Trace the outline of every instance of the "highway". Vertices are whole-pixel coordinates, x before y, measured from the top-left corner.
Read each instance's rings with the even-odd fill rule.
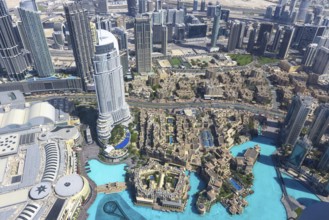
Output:
[[[129,98],[126,98],[128,104],[132,107],[144,108],[165,109],[174,109],[197,108],[208,108],[227,109],[229,108],[239,110],[243,110],[255,113],[256,114],[264,114],[269,116],[282,118],[285,117],[285,114],[277,110],[271,109],[262,108],[257,106],[246,105],[242,103],[230,103],[218,101],[206,102],[199,101],[197,102],[184,102],[164,103],[150,102],[141,100],[137,100]],[[49,99],[58,98],[62,98],[66,97],[71,100],[77,100],[96,101],[96,96],[92,93],[90,94],[81,94],[67,95],[69,96],[64,95],[60,95],[37,97],[26,97],[26,100],[31,102],[38,101],[44,101]]]

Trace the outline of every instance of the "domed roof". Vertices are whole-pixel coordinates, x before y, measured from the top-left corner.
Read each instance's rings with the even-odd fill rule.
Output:
[[[29,194],[32,199],[37,200],[42,199],[49,195],[51,191],[51,184],[48,182],[42,182],[36,185],[31,189]]]
[[[84,184],[83,180],[81,176],[77,174],[73,174],[65,176],[61,178],[60,178],[56,184],[55,189],[56,194],[62,197],[69,197],[74,195],[78,193],[82,190]]]

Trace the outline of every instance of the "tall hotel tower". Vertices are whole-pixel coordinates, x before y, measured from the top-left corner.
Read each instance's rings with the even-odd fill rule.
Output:
[[[307,96],[303,96],[298,94],[297,95],[293,97],[292,102],[289,108],[284,124],[285,128],[284,129],[284,139],[283,144],[287,144],[293,146],[296,142],[303,128],[308,115],[312,110],[313,104],[314,101],[312,97]]]
[[[48,77],[54,74],[55,72],[52,62],[50,53],[47,44],[42,24],[40,17],[38,13],[33,6],[32,1],[24,1],[18,9],[19,14],[21,19],[22,26],[21,31],[21,37],[23,37],[28,45],[26,49],[30,51],[33,57],[34,67],[40,77]],[[31,5],[28,5],[29,2],[31,2]]]
[[[27,72],[27,64],[23,54],[19,48],[18,41],[15,35],[12,23],[12,19],[8,12],[6,4],[4,0],[0,0],[0,61],[1,65],[6,69],[8,76],[10,80],[22,80]]]
[[[123,72],[120,60],[118,41],[113,34],[105,30],[97,30],[98,41],[96,47],[94,59],[94,67],[95,71],[94,78],[96,92],[99,110],[99,115],[97,123],[97,131],[99,140],[103,143],[106,144],[111,135],[111,131],[114,126],[129,119],[130,115],[129,107],[125,100],[123,76]]]
[[[78,75],[82,78],[85,88],[90,83],[92,83],[93,77],[93,69],[92,60],[94,53],[93,42],[90,24],[88,17],[88,11],[82,7],[82,3],[69,3],[64,5],[64,9],[68,26],[69,31],[72,44],[72,47],[77,69]]]
[[[135,19],[135,27],[134,31],[135,37],[135,44],[137,71],[140,73],[148,73],[152,72],[152,31],[151,20],[148,15],[144,15],[141,17],[139,17]]]

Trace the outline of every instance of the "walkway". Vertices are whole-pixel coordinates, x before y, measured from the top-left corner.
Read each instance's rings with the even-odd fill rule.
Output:
[[[78,219],[81,220],[85,220],[89,217],[87,211],[93,203],[95,201],[97,194],[96,188],[97,188],[96,184],[90,179],[86,172],[86,170],[85,165],[88,160],[94,159],[98,159],[99,149],[99,147],[95,144],[91,144],[93,145],[85,145],[83,146],[83,150],[79,151],[78,152],[78,158],[80,159],[78,163],[78,173],[84,176],[88,181],[91,188],[91,196],[87,200],[81,207],[81,208]]]

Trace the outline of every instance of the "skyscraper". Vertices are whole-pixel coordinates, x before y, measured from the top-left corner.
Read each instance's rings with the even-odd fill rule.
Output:
[[[193,0],[193,11],[197,11],[198,9],[198,0]]]
[[[221,15],[221,7],[220,5],[216,5],[215,10],[213,25],[211,40],[211,48],[215,48],[216,47],[216,43],[218,38],[219,28],[220,19]]]
[[[269,33],[269,37],[271,37],[273,28],[273,24],[271,23],[261,23],[259,30],[258,36],[257,39],[257,44],[260,45],[263,40],[264,35],[265,37],[264,33],[267,32]]]
[[[309,45],[307,48],[302,61],[302,64],[307,67],[312,67],[312,65],[313,65],[317,50],[318,46],[318,44],[314,43],[310,44]]]
[[[99,140],[104,144],[106,144],[111,135],[111,131],[115,125],[122,123],[130,118],[130,114],[129,107],[125,100],[123,76],[122,67],[120,63],[119,48],[118,43],[114,35],[107,31],[103,30],[97,30],[98,40],[96,47],[95,55],[93,60],[95,72],[94,76],[95,86],[99,110],[99,115],[97,123],[97,131]]]
[[[322,104],[316,109],[315,114],[315,118],[310,128],[309,132],[308,137],[314,144],[318,144],[320,142],[321,138],[327,129],[329,124],[329,104]]]
[[[19,7],[22,8],[27,9],[25,10],[36,11],[38,10],[37,7],[35,0],[21,0],[20,3]]]
[[[240,26],[240,25],[238,21],[233,21],[231,25],[229,39],[228,38],[227,51],[229,52],[235,49],[236,49],[239,40]]]
[[[325,47],[321,46],[323,47],[318,48],[317,51],[312,68],[313,72],[317,73],[318,74],[328,74],[329,72],[329,49]]]
[[[147,0],[138,0],[139,12],[141,14],[146,12],[147,8]]]
[[[93,71],[92,58],[94,54],[93,40],[89,21],[87,16],[88,14],[87,10],[82,8],[82,5],[79,3],[73,3],[69,4],[65,4],[64,9],[71,40],[73,52],[75,60],[78,75],[82,78],[84,84],[85,90],[88,84],[93,82]]]
[[[323,155],[322,156],[318,165],[318,169],[322,171],[328,171],[329,169],[329,148],[327,145],[327,148]]]
[[[108,0],[98,0],[98,3],[97,10],[100,15],[104,15],[108,14]]]
[[[291,103],[286,116],[284,124],[283,139],[283,144],[287,144],[293,146],[296,142],[303,128],[308,115],[311,112],[313,104],[313,98],[308,96],[303,96],[299,94],[295,95],[297,96],[294,96]]]
[[[294,147],[288,161],[291,164],[297,168],[300,168],[305,158],[312,148],[312,146],[310,142],[307,138],[304,137],[303,139],[299,139],[294,146]]]
[[[290,15],[291,17],[294,11],[296,6],[297,0],[291,0],[290,3],[289,9],[290,13]]]
[[[237,49],[238,48],[242,49],[243,47],[243,42],[245,34],[246,28],[246,23],[244,22],[240,22],[239,33],[239,37],[237,45]]]
[[[297,20],[300,21],[304,21],[307,13],[307,11],[311,1],[309,0],[301,0],[297,16]]]
[[[34,67],[40,77],[48,77],[54,74],[55,72],[50,54],[46,40],[43,28],[40,17],[38,12],[32,10],[28,8],[17,8],[21,19],[22,25],[26,39],[25,40],[29,46],[27,49],[31,52],[33,59]]]
[[[53,48],[62,50],[64,49],[65,39],[64,31],[64,27],[63,23],[57,22],[53,24],[54,25],[52,37],[54,41]]]
[[[137,4],[137,0],[127,0],[128,14],[129,15],[133,17],[135,17],[137,15],[138,9]]]
[[[27,72],[27,64],[18,42],[18,40],[14,33],[14,29],[12,23],[12,19],[8,12],[6,4],[4,0],[0,0],[0,60],[1,66],[5,68],[7,72],[8,76],[10,80],[22,80]]]
[[[149,0],[147,2],[147,12],[153,12],[154,10],[154,5],[153,1]]]
[[[278,55],[278,58],[283,59],[285,59],[288,53],[292,40],[294,33],[294,28],[292,27],[288,27],[290,28],[286,28],[280,47]]]
[[[203,12],[204,12],[206,8],[206,4],[205,0],[201,0],[200,11]]]
[[[134,28],[135,41],[136,61],[137,71],[140,73],[148,73],[152,71],[152,35],[151,20],[147,14],[143,16],[135,19],[135,30]]]
[[[255,41],[256,33],[257,30],[256,29],[252,29],[250,32],[249,39],[248,38],[247,52],[252,53],[253,53]]]
[[[164,56],[167,56],[167,52],[168,38],[168,29],[166,25],[163,25],[162,28],[162,37],[161,46],[162,52]]]
[[[264,32],[262,37],[261,39],[260,46],[258,50],[259,55],[263,56],[265,53],[267,49],[267,47],[269,43],[270,36],[269,32]]]
[[[282,34],[282,32],[283,32],[281,27],[277,27],[279,28],[277,29],[272,43],[271,49],[273,52],[277,51],[279,47]]]

